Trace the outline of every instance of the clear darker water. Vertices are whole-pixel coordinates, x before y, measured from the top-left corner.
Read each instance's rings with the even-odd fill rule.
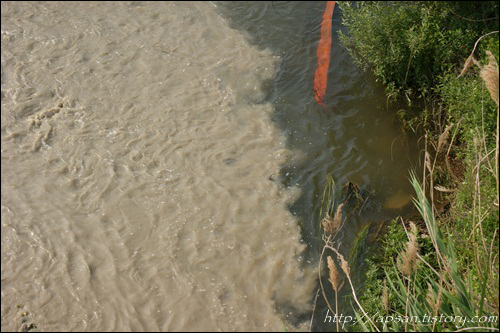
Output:
[[[282,167],[281,174],[284,186],[298,186],[302,194],[288,207],[293,214],[300,217],[302,229],[302,241],[308,245],[307,257],[309,262],[317,262],[323,246],[319,221],[324,189],[330,175],[339,187],[351,181],[371,194],[374,207],[362,216],[351,217],[339,237],[343,243],[343,250],[347,256],[360,232],[368,223],[375,227],[396,216],[413,212],[410,196],[414,193],[408,180],[409,170],[413,169],[418,157],[416,138],[404,132],[397,117],[395,107],[388,104],[383,87],[371,74],[356,67],[348,51],[340,43],[338,33],[342,29],[342,13],[337,4],[333,17],[333,37],[326,98],[327,110],[318,105],[314,99],[313,84],[317,58],[316,53],[322,16],[326,2],[223,2],[218,4],[222,13],[229,18],[233,28],[241,30],[248,34],[251,41],[263,49],[270,49],[281,58],[276,76],[268,82],[266,99],[274,104],[273,121],[286,135],[287,145],[294,153],[292,159]],[[318,319],[326,315],[326,305],[320,301]],[[331,330],[332,326],[318,323],[317,330]],[[363,273],[355,272],[361,290]],[[365,250],[370,251],[371,242]]]
[[[248,33],[251,42],[280,56],[280,62],[276,76],[267,83],[267,100],[271,101],[275,108],[273,115],[274,122],[286,135],[288,147],[296,153],[282,169],[283,184],[290,186],[300,185],[301,195],[289,209],[303,218],[304,238],[310,245],[315,243],[316,235],[313,225],[317,225],[323,192],[328,176],[332,176],[338,185],[351,181],[371,192],[381,204],[394,201],[398,195],[403,203],[405,197],[414,193],[408,180],[408,172],[412,169],[417,157],[415,138],[403,131],[393,106],[388,105],[383,86],[375,81],[372,75],[357,68],[347,50],[340,45],[337,31],[344,29],[341,25],[342,14],[337,4],[333,19],[333,37],[326,102],[330,109],[325,110],[315,102],[313,88],[314,72],[316,68],[316,50],[319,37],[319,27],[325,6],[325,2],[222,2],[220,6],[223,14],[230,18],[233,27]],[[381,209],[381,217],[394,215],[391,209]],[[404,209],[396,203],[394,208],[399,208]]]

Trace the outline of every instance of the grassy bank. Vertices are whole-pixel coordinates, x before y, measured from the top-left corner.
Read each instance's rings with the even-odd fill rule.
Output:
[[[498,331],[499,294],[498,151],[498,77],[499,33],[498,2],[441,2],[340,2],[344,24],[349,33],[341,36],[342,43],[350,51],[358,65],[373,72],[377,79],[385,85],[389,101],[399,106],[398,114],[406,129],[422,135],[422,166],[420,170],[413,170],[412,183],[415,189],[415,203],[421,214],[411,219],[400,218],[392,222],[380,240],[378,249],[366,260],[368,269],[363,287],[353,291],[353,307],[360,321],[351,330],[377,331]],[[349,268],[327,238],[325,242],[330,272],[331,292],[340,286],[341,275],[348,277]]]

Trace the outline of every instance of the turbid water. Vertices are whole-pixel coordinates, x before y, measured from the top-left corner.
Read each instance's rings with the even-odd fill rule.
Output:
[[[387,107],[383,89],[367,74],[360,72],[335,37],[326,101],[332,109],[324,110],[315,103],[312,85],[315,67],[315,53],[324,3],[304,2],[171,3],[159,2],[2,2],[1,147],[1,299],[1,330],[20,330],[25,320],[43,331],[84,330],[219,331],[282,330],[282,321],[306,330],[316,288],[319,205],[327,174],[340,183],[350,180],[373,192],[378,201],[389,203],[373,219],[382,219],[405,206],[410,190],[406,177],[411,165],[405,137]],[[346,243],[359,226],[353,225],[345,230]],[[340,27],[340,12],[335,11],[334,30]]]

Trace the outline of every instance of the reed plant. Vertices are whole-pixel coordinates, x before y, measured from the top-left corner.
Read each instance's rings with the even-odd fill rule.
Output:
[[[492,134],[485,131],[484,126],[477,126],[474,138],[474,165],[467,170],[468,177],[473,179],[473,187],[468,193],[471,197],[470,210],[454,207],[452,215],[442,214],[435,206],[435,193],[460,193],[465,183],[454,182],[456,189],[449,189],[436,183],[438,160],[445,151],[448,156],[460,123],[446,125],[434,144],[426,134],[423,172],[420,181],[414,172],[409,175],[415,191],[414,203],[420,214],[419,224],[399,218],[406,238],[406,243],[398,242],[386,243],[383,253],[383,275],[366,274],[375,280],[366,284],[379,285],[374,293],[365,293],[360,286],[355,289],[351,277],[351,268],[339,250],[339,240],[335,239],[345,220],[342,216],[343,205],[335,202],[336,194],[333,179],[329,182],[324,196],[325,216],[322,223],[325,243],[322,255],[328,250],[335,254],[343,275],[339,271],[332,256],[327,257],[331,285],[335,293],[335,311],[330,307],[324,286],[320,285],[325,299],[332,313],[338,314],[338,293],[345,279],[351,290],[353,308],[358,322],[351,330],[372,331],[429,331],[433,332],[454,331],[499,331],[498,314],[499,308],[498,285],[499,270],[498,255],[499,250],[498,213],[498,154],[499,150],[498,137],[499,109],[496,105],[497,131],[494,145],[486,144]],[[494,58],[490,56],[488,65],[481,66],[480,75],[491,98],[496,104],[498,99],[498,66]],[[452,221],[459,213],[468,223],[464,225]],[[378,305],[368,302],[368,298],[378,298]],[[319,267],[321,280],[321,258]]]
[[[484,286],[478,294],[474,291],[473,282],[467,279],[467,272],[471,267],[460,267],[455,254],[455,244],[452,237],[447,237],[449,230],[445,227],[443,233],[434,215],[431,204],[427,199],[423,189],[416,176],[412,173],[411,181],[416,193],[415,203],[425,224],[430,239],[436,253],[437,262],[432,265],[421,256],[418,249],[419,233],[415,224],[410,223],[411,230],[407,230],[408,240],[395,263],[385,269],[385,280],[388,286],[381,291],[380,300],[385,313],[369,320],[366,319],[365,311],[360,305],[357,316],[361,319],[358,328],[364,331],[429,331],[433,332],[454,331],[493,331],[498,330],[498,308],[494,307],[492,302],[485,289],[499,283],[492,278],[490,272],[486,272],[480,278],[479,284]],[[489,267],[494,269],[493,254],[490,258]],[[482,262],[476,262],[475,265],[482,265]],[[497,232],[494,239],[498,240]]]

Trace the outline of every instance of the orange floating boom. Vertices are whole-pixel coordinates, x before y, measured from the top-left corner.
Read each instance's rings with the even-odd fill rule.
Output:
[[[326,108],[326,106],[323,102],[326,93],[328,70],[330,60],[331,42],[332,18],[336,1],[327,1],[327,5],[323,15],[323,19],[321,24],[320,39],[317,52],[317,59],[318,63],[315,75],[314,84],[315,98],[318,104]]]

